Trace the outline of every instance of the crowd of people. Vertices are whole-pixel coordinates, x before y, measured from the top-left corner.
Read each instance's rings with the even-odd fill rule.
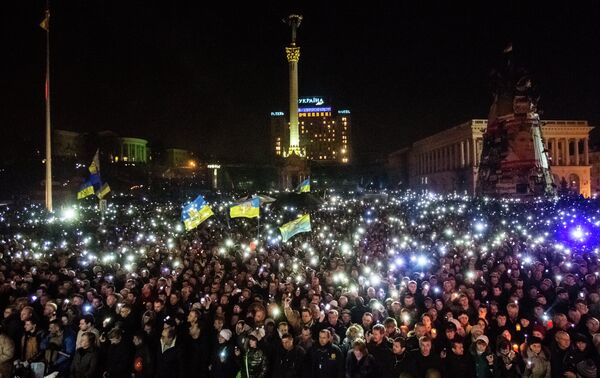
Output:
[[[0,377],[248,377],[372,378],[425,377],[598,377],[600,342],[600,301],[599,278],[600,202],[570,197],[529,202],[413,193],[387,193],[367,198],[351,193],[332,194],[320,205],[309,208],[278,202],[262,206],[260,220],[226,217],[234,196],[217,194],[209,201],[215,214],[193,230],[185,232],[180,220],[181,202],[116,195],[102,215],[91,202],[48,213],[39,205],[0,208],[0,307],[4,310],[0,331]],[[309,211],[312,229],[283,243],[277,227]]]

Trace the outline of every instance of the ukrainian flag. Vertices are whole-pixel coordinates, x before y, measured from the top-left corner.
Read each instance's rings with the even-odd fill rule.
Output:
[[[96,194],[99,199],[103,199],[111,190],[108,184],[109,183],[104,183],[101,187],[96,193]]]
[[[297,191],[300,193],[309,193],[310,191],[310,177],[305,180],[298,186]]]
[[[99,174],[100,170],[99,154],[99,150],[97,150],[89,167],[88,168],[90,174]]]
[[[255,197],[250,200],[245,201],[238,205],[232,206],[230,209],[230,217],[233,218],[241,217],[252,218],[260,216],[260,197]]]
[[[89,181],[85,181],[80,188],[79,192],[77,194],[77,200],[82,199],[95,194],[94,188],[91,182]]]
[[[195,228],[199,225],[204,221],[214,214],[212,210],[205,201],[203,197],[200,194],[195,200],[184,207],[182,211],[181,218],[184,224],[187,231]]]
[[[298,233],[309,232],[311,231],[310,214],[304,214],[296,219],[279,227],[282,237],[283,241],[285,242]]]

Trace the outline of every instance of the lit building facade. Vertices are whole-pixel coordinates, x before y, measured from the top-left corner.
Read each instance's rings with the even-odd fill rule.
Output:
[[[314,97],[302,97],[298,99],[299,105],[298,111],[300,148],[305,154],[306,158],[315,162],[347,164],[351,159],[351,114],[349,110],[345,109],[336,110],[325,102],[323,97],[312,96]],[[275,157],[285,157],[285,153],[289,148],[287,141],[289,140],[289,125],[283,112],[271,112],[270,126],[271,130],[271,146]]]
[[[65,130],[55,129],[53,130],[52,145],[52,152],[55,157],[71,159],[79,159],[84,153],[84,137],[81,133]]]
[[[113,146],[112,156],[114,162],[137,163],[147,163],[149,159],[149,152],[148,141],[140,138],[124,137],[118,137],[116,140],[115,146]]]
[[[596,198],[600,196],[600,150],[596,151],[589,151],[589,160],[591,167],[591,192],[592,196]]]
[[[193,160],[193,154],[189,151],[184,149],[174,148],[167,148],[165,151],[165,162],[168,167],[191,167],[191,163],[196,164],[198,163]]]
[[[403,173],[397,170],[406,170],[405,176],[408,178],[406,188],[431,190],[437,192],[466,192],[470,194],[476,194],[477,174],[480,161],[483,141],[483,135],[487,126],[487,120],[475,119],[415,142],[409,149],[397,151],[389,156],[388,165],[390,177],[402,177]],[[591,187],[592,182],[589,147],[589,134],[593,127],[589,126],[587,121],[545,120],[542,127],[542,138],[550,161],[555,183],[559,191],[572,191],[588,197],[592,194]],[[391,181],[395,186],[397,182]]]

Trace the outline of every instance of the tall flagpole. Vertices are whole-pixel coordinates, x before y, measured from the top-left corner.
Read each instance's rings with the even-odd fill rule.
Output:
[[[45,201],[47,210],[51,212],[53,208],[52,199],[52,162],[51,139],[50,96],[50,13],[49,0],[46,0],[46,6],[45,17],[44,21],[46,34],[46,72],[45,85],[46,127],[46,156],[45,163],[46,167],[45,182]]]

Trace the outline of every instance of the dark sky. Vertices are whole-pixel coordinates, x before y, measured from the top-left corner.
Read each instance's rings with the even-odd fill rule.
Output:
[[[500,52],[509,40],[513,42],[517,59],[535,75],[545,118],[588,119],[594,126],[600,124],[600,6],[598,1],[564,2],[560,5],[532,1],[472,2],[389,2],[300,2],[274,1],[232,2],[105,0],[53,0],[52,69],[53,125],[57,128],[80,131],[113,130],[122,135],[144,137],[167,146],[178,146],[221,157],[228,154],[235,159],[264,160],[268,152],[268,113],[273,110],[287,110],[287,65],[283,50],[289,39],[289,30],[280,20],[293,10],[305,16],[298,36],[302,52],[300,63],[300,95],[322,95],[353,111],[355,152],[362,156],[391,151],[422,137],[471,118],[486,117],[490,102],[488,76],[490,69],[499,62]],[[44,1],[7,0],[3,3],[2,20],[3,58],[0,127],[9,136],[43,135],[44,116],[43,99],[44,35],[38,25],[43,13]]]

